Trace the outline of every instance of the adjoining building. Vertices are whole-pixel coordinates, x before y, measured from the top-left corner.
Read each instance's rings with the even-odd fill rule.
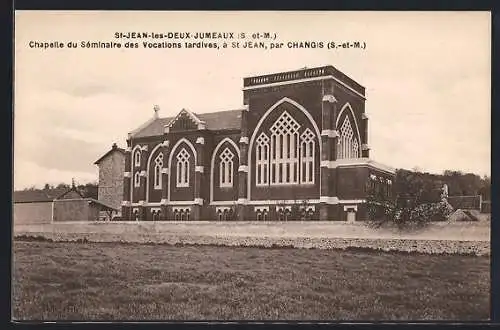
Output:
[[[112,206],[101,201],[84,197],[73,185],[73,187],[54,199],[53,216],[52,221],[55,222],[84,221],[99,221],[99,215],[103,212],[107,213],[110,218],[112,213],[116,213],[118,210]]]
[[[112,207],[117,210],[111,213],[104,211],[100,213],[100,220],[113,220],[114,218],[121,217],[121,206],[123,195],[124,172],[125,166],[125,150],[118,147],[116,143],[114,143],[109,151],[99,158],[94,164],[98,166],[99,170],[98,195],[98,200],[103,203]]]
[[[314,68],[243,78],[243,107],[239,109],[199,114],[184,108],[173,118],[159,118],[157,106],[152,118],[128,135],[124,167],[122,217],[126,220],[330,220],[352,221],[365,219],[365,200],[369,186],[382,185],[390,192],[395,170],[369,159],[368,130],[368,118],[365,112],[365,88],[332,66]]]
[[[39,190],[26,190],[24,191],[15,191],[13,194],[13,219],[14,225],[43,224],[47,224],[52,222],[53,212],[53,197],[50,197],[45,191]]]
[[[50,191],[38,190],[15,191],[13,195],[13,215],[14,225],[48,224],[56,222],[81,221],[98,221],[100,212],[115,213],[119,210],[93,198],[86,198],[81,195],[74,186],[70,189],[66,189],[62,192],[58,189]],[[60,194],[55,196],[56,191]]]

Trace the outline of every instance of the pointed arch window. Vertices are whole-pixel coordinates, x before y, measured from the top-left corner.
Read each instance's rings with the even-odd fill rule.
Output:
[[[220,154],[219,173],[219,179],[220,187],[233,187],[233,177],[234,165],[233,161],[234,155],[229,149],[230,148],[225,148],[223,152]]]
[[[140,166],[141,164],[141,152],[140,150],[136,150],[134,154],[134,165],[136,166]]]
[[[264,185],[268,185],[269,173],[269,163],[268,165],[269,159],[269,137],[265,133],[261,133],[256,141],[256,186]]]
[[[315,184],[316,135],[310,128],[306,128],[300,135],[301,126],[289,113],[284,111],[270,128],[271,134],[270,139],[263,131],[256,140],[255,147],[255,157],[256,161],[255,166],[256,171],[255,176],[257,186],[301,184]]]
[[[155,158],[154,163],[154,189],[161,189],[162,187],[162,178],[161,171],[163,167],[163,153],[159,153],[157,157]]]
[[[310,184],[314,184],[315,169],[314,167],[315,149],[315,145],[314,140],[315,136],[313,132],[308,128],[301,134],[301,157],[300,176],[301,183]]]
[[[134,187],[140,187],[140,172],[138,171],[136,171],[134,175]]]
[[[340,134],[338,142],[337,151],[337,158],[340,159],[359,158],[359,145],[358,140],[352,128],[352,126],[348,116],[346,116],[340,129]]]
[[[189,185],[190,174],[189,167],[189,160],[190,156],[188,152],[187,152],[185,148],[183,148],[177,155],[177,161],[176,168],[177,172],[176,179],[176,186],[179,187],[188,187]]]
[[[298,174],[299,168],[298,132],[300,127],[299,123],[287,112],[285,110],[270,129],[271,133],[271,154],[270,165],[271,167],[270,184],[295,184],[299,182]]]

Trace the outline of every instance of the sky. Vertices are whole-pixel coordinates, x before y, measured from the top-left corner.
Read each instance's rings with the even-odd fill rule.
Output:
[[[70,183],[73,177],[77,183],[97,182],[99,169],[93,163],[115,143],[125,148],[128,133],[152,117],[154,104],[160,105],[160,117],[174,116],[183,108],[199,113],[235,109],[242,106],[243,77],[331,64],[366,87],[366,112],[369,117],[370,158],[393,167],[440,173],[446,169],[490,175],[491,126],[490,45],[490,12],[126,12],[17,11],[15,17],[14,113],[14,188],[41,187],[45,184]],[[111,49],[65,48],[54,49],[30,48],[30,42],[105,42],[179,41],[180,40],[114,39],[115,32],[142,32],[155,33],[178,32],[228,32],[248,34],[270,32],[285,46],[280,49],[165,49],[129,48]],[[286,47],[288,41],[366,42],[366,49],[291,49]]]

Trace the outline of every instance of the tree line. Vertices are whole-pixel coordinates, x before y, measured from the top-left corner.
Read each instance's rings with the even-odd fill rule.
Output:
[[[76,190],[80,192],[81,195],[85,198],[91,198],[98,199],[98,184],[95,182],[90,182],[83,184],[75,184]],[[49,193],[55,191],[65,191],[71,189],[72,184],[64,183],[60,183],[56,185],[46,183],[41,189],[33,186],[23,189],[23,191],[40,191]]]
[[[439,200],[445,183],[448,187],[448,196],[470,196],[481,195],[483,200],[491,200],[491,177],[487,176],[482,177],[478,175],[470,173],[465,173],[458,171],[453,171],[447,170],[440,174],[433,174],[416,170],[411,170],[399,169],[396,173],[393,190],[395,196],[407,195],[418,198],[423,201],[430,202]]]

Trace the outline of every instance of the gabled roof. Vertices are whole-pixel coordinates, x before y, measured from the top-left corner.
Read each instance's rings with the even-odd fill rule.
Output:
[[[53,199],[62,199],[68,194],[72,192],[76,193],[78,197],[83,199],[84,197],[76,188],[76,187],[72,186],[74,187],[72,187],[56,197]]]
[[[196,117],[201,122],[203,122],[208,130],[224,130],[241,129],[241,113],[244,109],[237,109],[235,110],[230,110],[207,113],[203,113],[201,114],[189,112],[192,116]],[[141,125],[145,127],[134,130],[130,137],[136,138],[153,136],[164,135],[165,126],[172,122],[177,116],[176,117],[158,118],[148,121],[146,125]]]
[[[55,189],[45,190],[45,192],[50,199],[52,200],[56,198],[64,193],[69,189],[66,188],[53,188]]]
[[[29,190],[13,191],[13,202],[16,203],[42,202],[50,202],[54,200],[58,196],[66,192],[68,190],[65,188],[52,188],[54,189],[46,190],[39,189],[33,190]]]
[[[125,154],[125,150],[116,146],[116,144],[115,143],[109,151],[108,151],[102,156],[97,160],[93,163],[97,165],[98,164],[105,158],[112,153],[116,151],[117,152],[121,152],[119,153]]]
[[[206,123],[207,129],[212,130],[237,129],[241,129],[241,114],[244,109],[238,109],[236,110],[231,110],[216,112],[199,114],[197,115],[200,119]]]
[[[137,130],[135,134],[133,133],[130,135],[134,138],[163,135],[164,133],[164,127],[175,117],[170,117],[166,118],[158,118],[155,120],[151,122],[140,130]]]
[[[184,114],[186,114],[192,121],[198,125],[201,124],[207,124],[203,121],[197,116],[188,110],[186,109],[182,109],[175,118],[170,121],[166,126],[166,127],[170,127]]]

